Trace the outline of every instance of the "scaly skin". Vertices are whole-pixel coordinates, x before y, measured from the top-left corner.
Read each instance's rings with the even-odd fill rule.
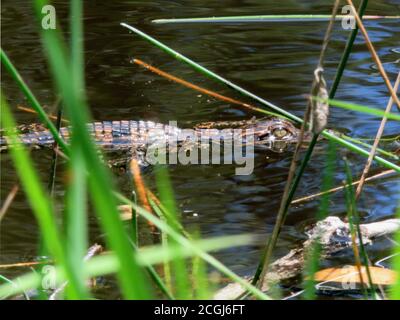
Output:
[[[133,150],[138,148],[142,149],[160,141],[171,140],[180,143],[193,139],[193,133],[198,139],[200,136],[204,139],[220,136],[222,131],[226,135],[230,135],[235,139],[243,138],[246,134],[254,134],[254,140],[256,145],[262,145],[275,152],[282,152],[289,145],[297,142],[299,130],[288,121],[278,118],[272,117],[257,120],[255,119],[240,121],[207,122],[197,125],[192,132],[192,136],[187,136],[185,129],[181,129],[175,126],[152,122],[153,121],[136,121],[132,120],[110,121],[95,122],[87,125],[88,130],[97,145],[104,149],[113,150]],[[18,127],[22,133],[19,136],[22,143],[29,146],[50,147],[54,144],[54,140],[50,132],[41,125],[35,124]],[[60,131],[62,138],[69,142],[71,127],[62,127]],[[1,137],[1,150],[6,149],[7,145],[5,137]],[[238,134],[233,129],[243,129],[242,134]],[[252,130],[254,132],[246,133],[245,129]]]

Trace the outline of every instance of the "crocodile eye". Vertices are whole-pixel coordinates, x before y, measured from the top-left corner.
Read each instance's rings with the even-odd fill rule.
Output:
[[[281,138],[285,137],[288,133],[288,131],[286,129],[282,128],[278,128],[274,129],[272,133],[273,133],[273,135],[277,138]]]

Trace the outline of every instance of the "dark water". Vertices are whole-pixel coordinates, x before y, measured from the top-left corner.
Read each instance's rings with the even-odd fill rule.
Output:
[[[134,56],[185,79],[235,98],[246,99],[229,89],[206,78],[119,26],[120,21],[132,24],[208,68],[251,91],[301,117],[305,107],[304,95],[309,92],[313,68],[315,68],[327,22],[301,23],[182,25],[153,25],[149,21],[160,18],[261,14],[330,13],[332,1],[105,1],[85,1],[85,51],[87,92],[93,118],[100,120],[145,119],[163,122],[176,119],[180,125],[187,126],[202,121],[251,118],[254,113],[232,107],[228,104],[202,95],[165,80],[129,62]],[[174,185],[175,194],[182,212],[182,221],[187,227],[200,229],[204,237],[244,233],[267,234],[272,228],[283,190],[290,162],[290,154],[271,164],[261,153],[257,156],[255,172],[248,176],[235,176],[233,166],[171,166],[170,171]],[[2,46],[16,66],[41,103],[51,107],[56,99],[39,40],[30,1],[2,1]],[[336,98],[384,109],[388,99],[387,91],[371,59],[362,37],[359,36]],[[19,192],[0,227],[0,263],[9,263],[31,259],[36,256],[38,230],[23,192]],[[363,220],[368,222],[393,217],[399,201],[399,182],[394,178],[386,178],[367,185],[359,205]],[[397,20],[366,22],[371,38],[383,62],[390,78],[394,82],[400,63],[400,26]],[[276,255],[283,255],[302,238],[302,228],[313,219],[318,208],[319,201],[312,201],[292,208],[281,236]],[[329,126],[355,137],[373,137],[379,125],[379,118],[333,108]],[[238,274],[253,272],[259,257],[259,245],[226,250],[215,255]],[[320,190],[327,142],[321,142],[301,183],[297,196],[315,193]],[[349,33],[337,24],[326,59],[326,78],[330,84]],[[1,163],[1,198],[5,197],[17,180],[9,155],[3,153]],[[351,162],[353,173],[358,177],[365,160],[340,148],[338,154],[337,185],[344,179],[342,157],[346,156]],[[13,107],[26,104],[25,99],[9,76],[3,72],[2,88]],[[394,0],[371,1],[368,14],[400,15],[399,2]],[[32,154],[45,183],[48,179],[51,152],[40,151]],[[344,195],[338,192],[331,200],[331,215],[345,215]],[[59,21],[65,31],[68,25],[68,2],[55,1]],[[384,240],[371,250],[371,258],[375,261],[387,255],[390,249]],[[37,122],[37,116],[14,109],[19,123]],[[61,184],[63,178],[61,166],[59,175],[56,195],[60,200],[58,210],[62,209],[63,190]],[[400,133],[399,125],[391,122],[386,125],[385,135],[390,136]],[[351,263],[351,255],[344,255],[329,261],[327,265]],[[129,179],[125,176],[118,176],[117,181],[123,192],[129,192]],[[92,218],[92,241],[101,241],[102,237]],[[149,186],[154,186],[153,174],[150,170],[146,175]],[[16,276],[21,271],[9,270],[1,274],[11,277]]]

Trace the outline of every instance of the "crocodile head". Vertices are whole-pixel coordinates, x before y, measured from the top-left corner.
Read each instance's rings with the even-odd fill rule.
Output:
[[[300,130],[293,125],[290,121],[284,119],[278,118],[268,118],[264,119],[260,119],[254,122],[253,124],[246,126],[246,129],[251,129],[254,131],[255,143],[258,146],[264,146],[273,151],[278,152],[283,152],[291,145],[297,143],[300,134]],[[307,142],[308,136],[306,133],[305,138]]]

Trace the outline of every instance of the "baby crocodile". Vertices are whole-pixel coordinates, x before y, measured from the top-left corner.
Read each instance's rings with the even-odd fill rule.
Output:
[[[240,121],[208,122],[196,126],[191,130],[178,128],[176,125],[158,123],[150,121],[142,121],[128,120],[95,122],[87,124],[87,128],[96,144],[102,148],[109,150],[125,150],[144,149],[161,141],[175,141],[179,143],[184,143],[196,139],[199,141],[205,139],[211,139],[224,133],[224,136],[230,136],[234,139],[244,138],[250,135],[254,136],[254,145],[260,145],[269,150],[276,152],[283,152],[290,145],[297,142],[299,131],[293,124],[286,120],[274,117],[255,119]],[[26,145],[33,147],[52,147],[54,143],[54,139],[52,135],[43,125],[38,124],[22,125],[18,128],[21,133],[19,136],[21,142]],[[61,137],[68,142],[71,134],[71,127],[63,127],[59,129]],[[7,139],[3,135],[0,139],[1,145],[1,150],[7,149]]]

